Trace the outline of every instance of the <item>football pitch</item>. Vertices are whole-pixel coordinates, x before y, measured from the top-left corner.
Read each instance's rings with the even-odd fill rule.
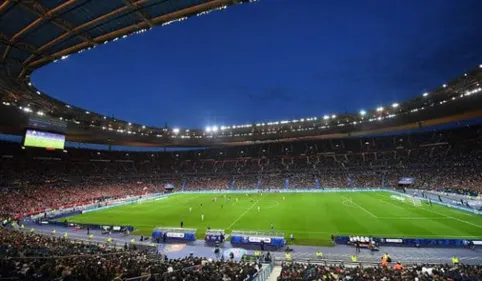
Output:
[[[197,228],[197,237],[203,239],[206,228],[225,229],[227,234],[234,230],[270,231],[272,223],[275,231],[284,233],[287,239],[291,233],[295,238],[294,244],[307,245],[329,245],[331,235],[350,235],[390,237],[447,238],[482,238],[482,216],[476,215],[446,207],[424,203],[417,208],[408,200],[395,199],[393,193],[385,192],[338,192],[336,193],[300,193],[228,194],[173,194],[165,199],[121,206],[73,216],[67,219],[72,222],[117,225],[133,225],[136,230],[134,234],[150,236],[155,226],[172,227],[179,227],[182,220],[185,228]],[[200,219],[204,213],[204,222]],[[215,203],[213,197],[218,197]]]

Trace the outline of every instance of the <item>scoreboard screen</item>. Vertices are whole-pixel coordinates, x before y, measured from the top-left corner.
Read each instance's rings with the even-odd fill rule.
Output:
[[[65,135],[54,133],[36,130],[31,129],[27,129],[25,134],[24,141],[24,147],[34,147],[54,149],[64,149],[65,141]]]
[[[401,185],[410,185],[414,183],[415,182],[414,178],[410,177],[401,177],[403,178],[399,178],[398,184]]]

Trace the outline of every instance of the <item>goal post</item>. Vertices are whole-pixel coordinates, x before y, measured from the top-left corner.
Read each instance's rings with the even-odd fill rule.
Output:
[[[416,207],[421,207],[422,205],[422,201],[420,199],[413,195],[404,194],[403,197],[400,197],[401,201],[405,202],[406,204],[410,204]]]
[[[413,196],[409,197],[412,199],[410,200],[413,205],[413,206],[417,207],[421,207],[422,205],[422,204],[421,200]]]

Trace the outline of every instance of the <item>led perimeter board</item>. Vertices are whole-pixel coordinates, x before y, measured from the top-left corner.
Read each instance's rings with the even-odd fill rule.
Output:
[[[23,145],[26,147],[34,147],[54,149],[64,149],[65,141],[65,135],[54,133],[36,130],[31,129],[27,129],[25,133]]]

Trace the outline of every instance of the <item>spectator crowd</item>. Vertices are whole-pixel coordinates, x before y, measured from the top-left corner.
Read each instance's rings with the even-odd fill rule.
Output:
[[[398,187],[401,176],[415,179],[411,187],[477,196],[482,192],[482,128],[475,126],[446,131],[409,135],[343,139],[306,142],[261,144],[240,147],[218,148],[174,153],[168,152],[147,153],[143,152],[96,151],[83,149],[52,151],[24,148],[16,143],[0,143],[0,218],[17,217],[49,210],[99,202],[107,200],[165,192],[164,185],[171,184],[178,190],[273,189],[371,187]],[[162,261],[145,251],[127,247],[123,250],[110,249],[99,245],[77,243],[67,240],[0,228],[0,280],[118,280],[145,275],[147,280],[158,280],[201,281],[206,280],[241,281],[248,280],[260,270],[261,264],[229,261],[215,261],[193,257],[182,259]],[[464,265],[414,266],[394,269],[385,267],[355,268],[333,267],[305,264],[290,263],[283,266],[279,281],[302,280],[384,280],[411,281],[440,280],[469,281],[482,280],[481,267]]]
[[[44,210],[95,202],[105,199],[135,196],[164,191],[164,185],[171,184],[178,190],[275,189],[369,187],[397,187],[402,176],[414,178],[411,188],[443,191],[478,196],[482,191],[482,126],[474,126],[445,131],[430,132],[414,135],[387,136],[366,138],[354,138],[305,142],[264,144],[241,147],[220,148],[179,152],[160,152],[152,153],[142,152],[96,151],[84,149],[74,149],[67,151],[52,151],[24,148],[14,143],[0,142],[0,217],[23,215]]]
[[[279,277],[278,281],[316,281],[320,280],[327,281],[329,280],[334,281],[393,281],[477,281],[482,280],[482,266],[468,265],[456,264],[458,265],[418,265],[405,267],[399,264],[393,267],[354,267],[328,266],[313,264],[289,263],[284,263]]]
[[[121,250],[106,248],[102,246],[78,243],[61,238],[49,237],[7,229],[0,228],[0,280],[24,280],[29,281],[37,280],[41,281],[54,280],[72,281],[77,280],[103,281],[108,280],[122,280],[135,277],[144,276],[142,280],[155,281],[159,280],[186,281],[242,281],[251,279],[261,268],[261,264],[232,261],[214,261],[209,259],[192,257],[180,259],[166,260],[150,254],[146,251],[142,251],[128,247]]]

